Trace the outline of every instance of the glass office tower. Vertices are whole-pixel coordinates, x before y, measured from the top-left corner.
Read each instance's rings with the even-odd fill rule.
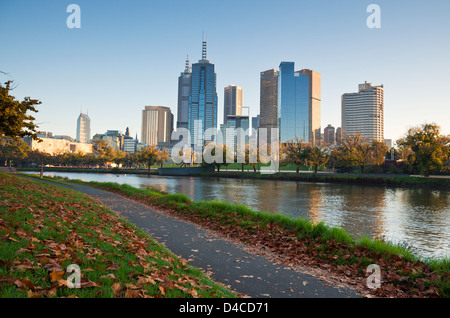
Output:
[[[217,129],[217,112],[218,104],[216,88],[216,79],[215,66],[206,59],[206,41],[203,42],[202,58],[199,62],[192,65],[191,84],[191,88],[189,98],[189,114],[188,126],[191,136],[191,144],[201,147],[204,145],[203,137],[205,129],[213,128]]]
[[[305,143],[310,143],[314,145],[320,144],[321,136],[320,111],[321,113],[321,75],[314,71],[305,69],[300,71],[294,71],[294,62],[281,62],[278,79],[278,123],[280,142],[285,143],[290,141],[294,141],[298,138]]]
[[[280,142],[285,143],[291,141],[295,141],[296,138],[302,139],[305,143],[309,141],[310,137],[309,124],[309,80],[306,75],[294,71],[294,62],[282,62],[279,69],[278,98],[278,122]]]

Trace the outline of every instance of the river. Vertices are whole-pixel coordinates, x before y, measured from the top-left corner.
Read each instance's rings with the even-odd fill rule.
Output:
[[[44,174],[86,181],[113,182],[144,188],[151,188],[168,193],[184,193],[193,200],[217,200],[242,204],[259,211],[277,212],[295,218],[301,217],[317,222],[322,221],[327,225],[341,227],[355,237],[380,237],[393,242],[407,245],[418,255],[425,258],[435,258],[450,257],[450,191],[439,189],[395,188],[327,183],[309,183],[303,182],[242,179],[187,177],[152,176],[135,174],[118,175],[114,174],[58,172],[48,172]]]

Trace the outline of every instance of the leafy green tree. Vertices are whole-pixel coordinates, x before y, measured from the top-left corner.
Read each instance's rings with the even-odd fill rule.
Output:
[[[8,161],[15,160],[19,161],[23,159],[27,156],[29,149],[28,145],[20,139],[4,138],[0,141],[0,153],[6,167],[8,165]]]
[[[35,118],[28,112],[37,112],[37,105],[41,104],[41,102],[35,99],[31,99],[30,97],[25,97],[23,101],[16,100],[14,96],[10,95],[12,81],[7,81],[4,86],[0,85],[0,141],[5,138],[18,139],[22,137],[31,137],[35,140],[41,140],[37,137],[37,133],[36,129],[38,128],[34,122]]]
[[[450,153],[450,136],[445,136],[440,133],[440,128],[436,123],[431,123],[409,129],[406,136],[397,140],[397,145],[405,150],[409,148],[412,152],[408,156],[408,160],[411,165],[416,168],[425,176],[429,176],[434,171],[442,171],[448,169],[448,165]]]

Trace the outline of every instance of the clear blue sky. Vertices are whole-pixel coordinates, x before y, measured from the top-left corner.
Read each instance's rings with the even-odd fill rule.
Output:
[[[141,111],[145,105],[162,105],[171,107],[176,119],[177,79],[183,68],[187,53],[193,63],[201,58],[202,30],[208,33],[208,57],[216,66],[220,124],[223,112],[223,88],[231,83],[244,87],[244,101],[253,117],[259,112],[259,75],[261,71],[278,67],[281,61],[294,61],[297,69],[309,68],[322,73],[322,129],[329,124],[340,126],[340,100],[343,93],[357,91],[358,84],[368,81],[385,87],[385,138],[398,139],[409,127],[428,122],[437,122],[445,134],[450,134],[450,1],[345,0],[339,1],[236,0],[221,1],[211,0],[171,1],[135,0],[70,0],[12,1],[0,0],[0,69],[10,76],[0,75],[1,82],[11,79],[19,86],[12,92],[19,100],[28,95],[43,102],[36,116],[42,130],[75,137],[76,121],[81,108],[90,114],[92,134],[103,133],[108,129],[124,130],[129,127],[133,136],[141,130]],[[70,29],[66,27],[67,7],[72,2],[81,7],[81,29]],[[366,6],[376,2],[381,8],[381,29],[368,29]]]

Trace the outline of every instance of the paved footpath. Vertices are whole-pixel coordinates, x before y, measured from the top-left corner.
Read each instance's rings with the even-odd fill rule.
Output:
[[[164,245],[175,254],[187,260],[192,265],[209,273],[211,278],[228,286],[233,290],[253,298],[349,298],[360,297],[356,290],[340,287],[335,287],[308,274],[303,274],[273,263],[261,256],[248,253],[243,247],[225,240],[194,224],[176,219],[155,211],[143,204],[113,193],[83,185],[67,183],[63,186],[85,193],[119,214],[146,232],[153,238]],[[53,182],[41,180],[43,182]]]

